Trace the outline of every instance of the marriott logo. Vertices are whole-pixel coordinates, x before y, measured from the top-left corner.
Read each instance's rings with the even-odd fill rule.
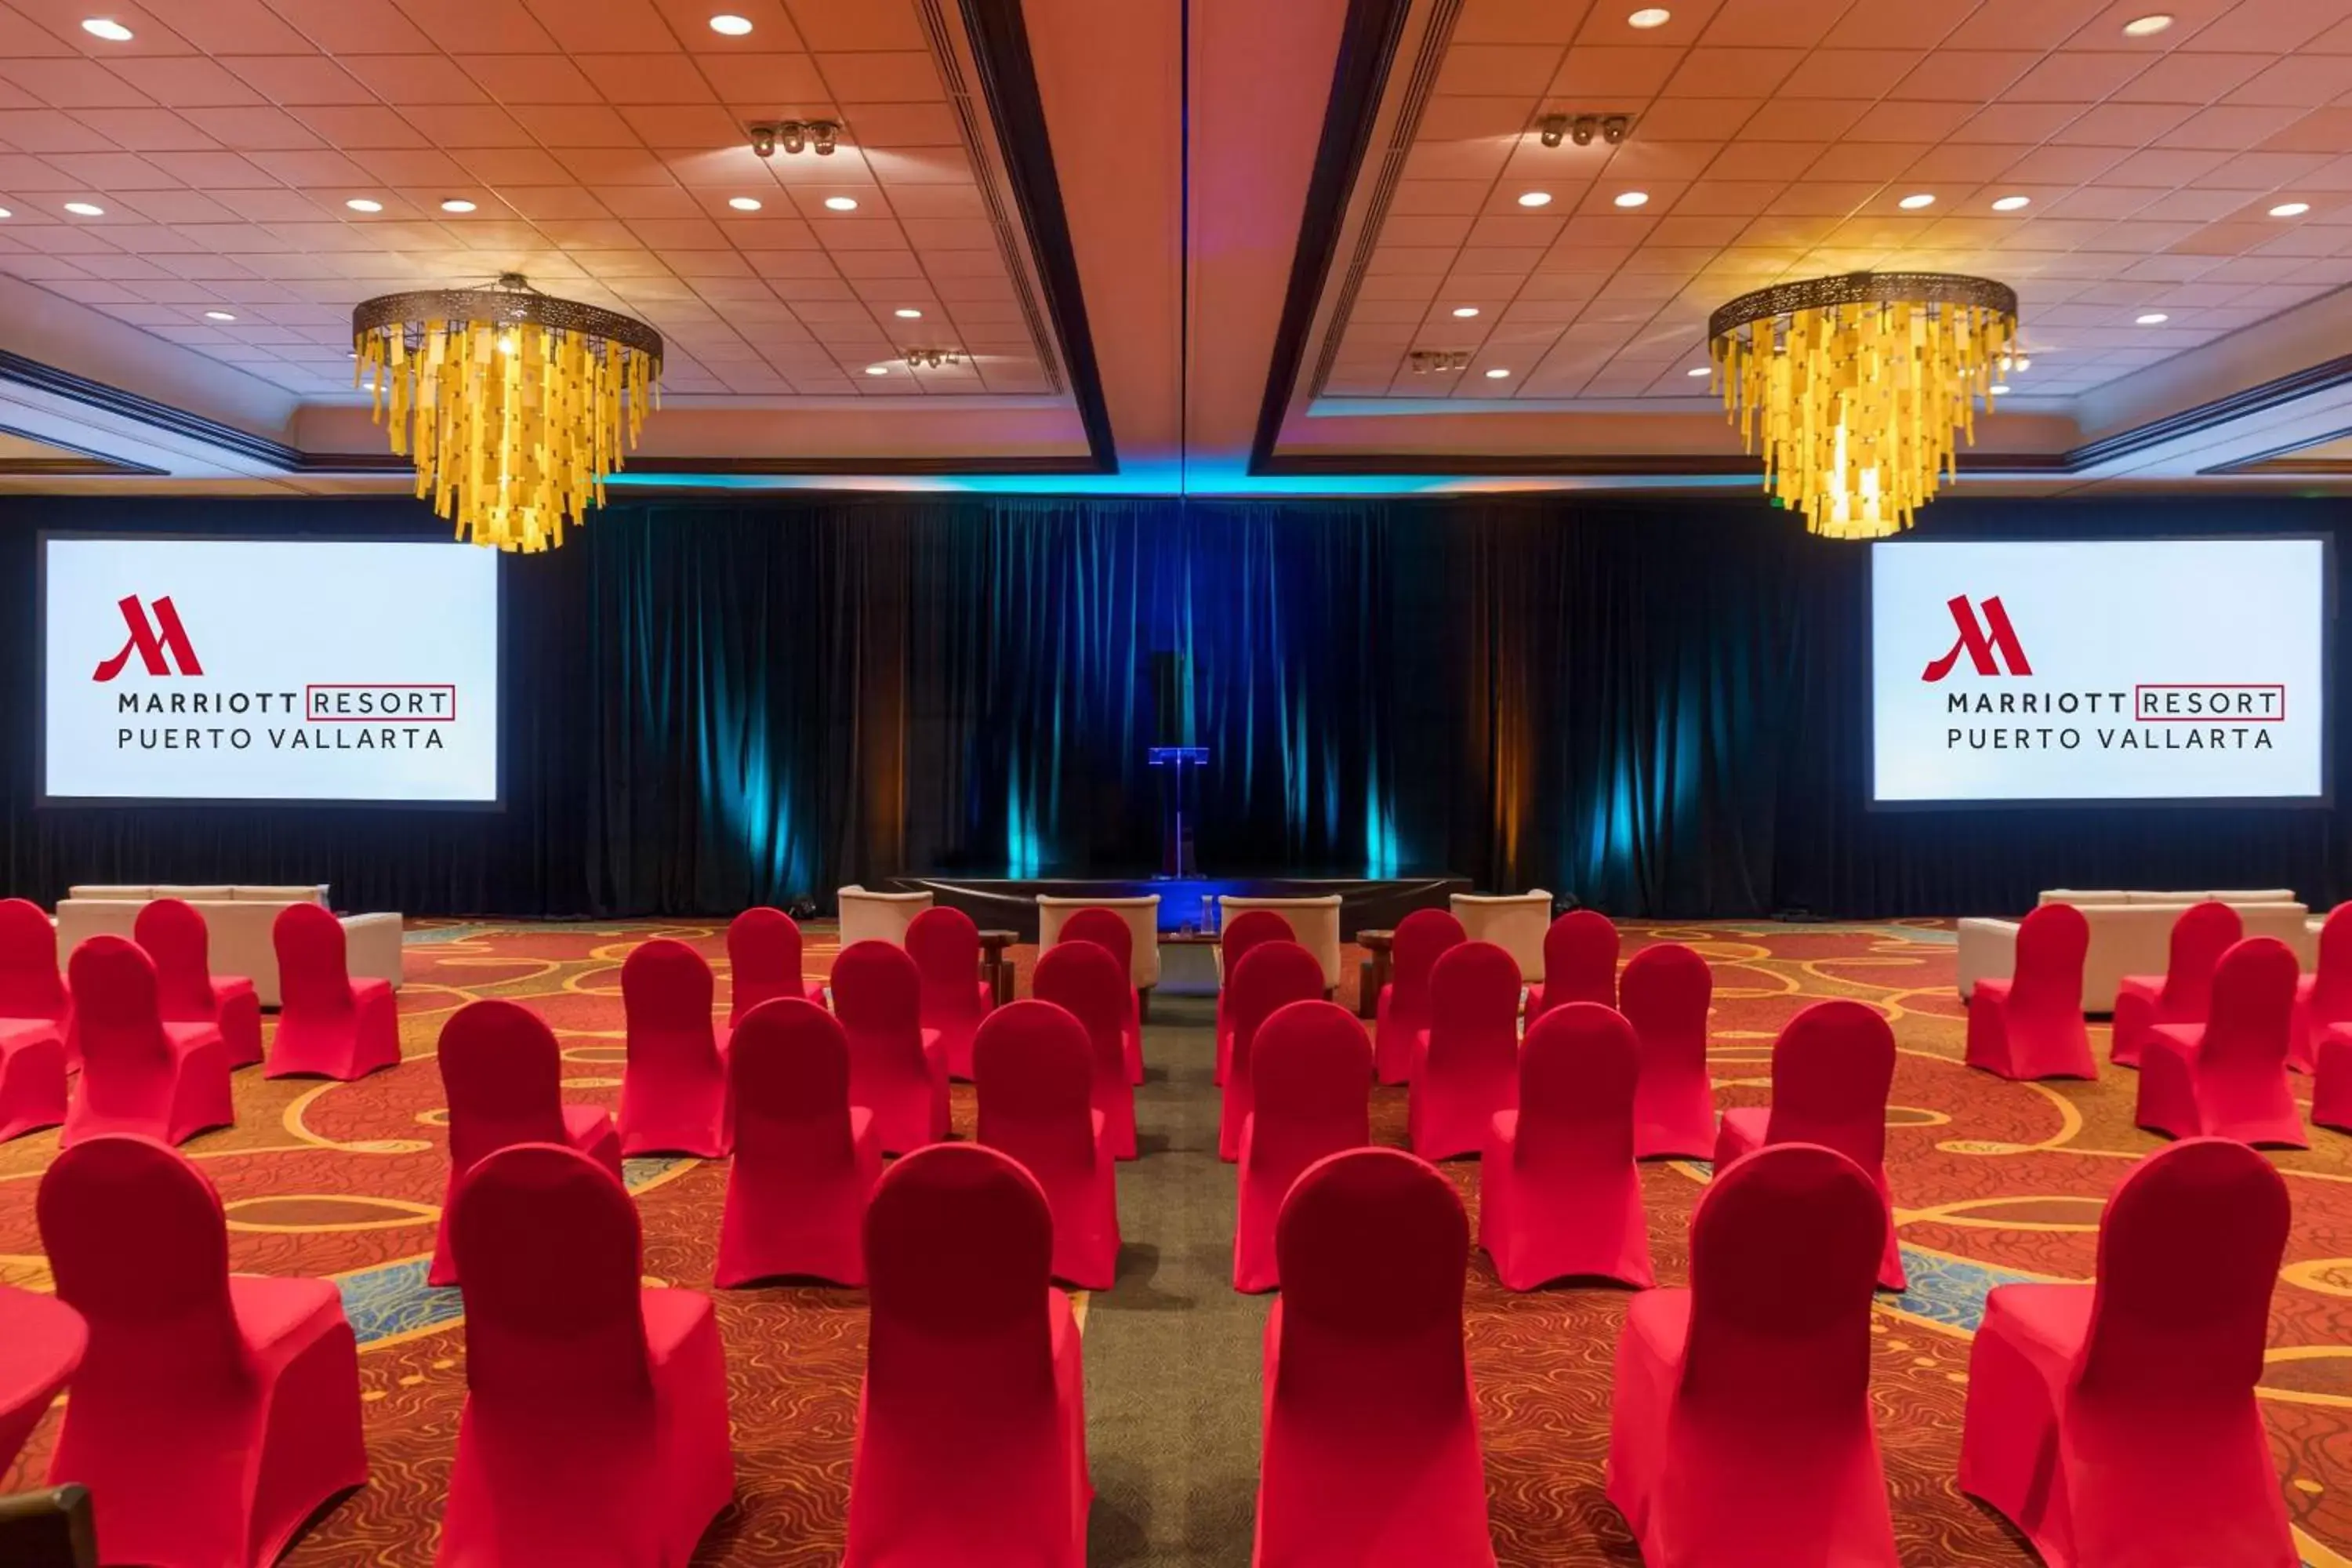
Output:
[[[92,680],[110,683],[121,675],[135,653],[151,676],[164,677],[172,675],[174,661],[181,676],[201,676],[204,672],[188,635],[169,595],[153,601],[152,625],[147,611],[137,595],[120,599],[117,605],[128,627],[128,639],[119,651],[95,667]]]
[[[1958,628],[1958,638],[1948,651],[1925,667],[1921,680],[1931,683],[1944,681],[1965,653],[1979,676],[1996,677],[2004,673],[2001,665],[2006,663],[2008,675],[2021,677],[2033,674],[2018,635],[1999,595],[1983,601],[1981,619],[1967,595],[1951,597],[1947,605]]]

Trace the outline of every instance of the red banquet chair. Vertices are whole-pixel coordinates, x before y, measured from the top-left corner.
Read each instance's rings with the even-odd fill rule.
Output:
[[[1256,1292],[1276,1289],[1281,1284],[1275,1235],[1281,1205],[1300,1173],[1325,1156],[1371,1144],[1369,1117],[1373,1051],[1360,1021],[1344,1006],[1319,999],[1295,1001],[1276,1009],[1259,1027],[1251,1046],[1252,1104],[1242,1131],[1237,1191],[1234,1284],[1237,1291]]]
[[[1770,1106],[1732,1109],[1724,1113],[1713,1158],[1717,1173],[1760,1147],[1784,1143],[1814,1143],[1835,1149],[1871,1175],[1881,1195],[1884,1225],[1879,1284],[1885,1289],[1902,1291],[1907,1283],[1892,1221],[1891,1194],[1885,1169],[1885,1110],[1895,1066],[1895,1043],[1885,1016],[1859,1002],[1841,999],[1809,1005],[1784,1026],[1772,1050]]]
[[[1129,1081],[1139,1085],[1143,1080],[1140,997],[1133,984],[1134,934],[1127,921],[1113,910],[1088,907],[1073,912],[1062,926],[1060,944],[1088,942],[1105,948],[1117,962],[1120,973],[1127,977],[1128,1012],[1123,1030]]]
[[[1105,946],[1082,939],[1062,942],[1039,956],[1031,977],[1033,996],[1067,1010],[1084,1027],[1090,1044],[1092,1105],[1104,1118],[1106,1144],[1117,1160],[1133,1160],[1138,1154],[1134,1090],[1128,1029],[1134,1015],[1135,997],[1129,967]],[[1124,922],[1110,917],[1123,932]]]
[[[976,1144],[931,1146],[894,1164],[878,1184],[866,1223],[871,1303],[865,1375],[853,1458],[845,1568],[1083,1568],[1091,1488],[1087,1478],[1080,1336],[1067,1298],[1049,1285],[1054,1225],[1044,1192],[1015,1159]]]
[[[1395,1085],[1410,1082],[1416,1039],[1429,1026],[1431,1016],[1430,974],[1439,957],[1467,940],[1462,922],[1447,910],[1426,909],[1411,911],[1400,921],[1391,936],[1391,980],[1381,987],[1377,1001],[1374,1038],[1376,1073],[1381,1083]]]
[[[895,944],[875,939],[854,942],[837,957],[831,977],[834,1009],[845,1030],[850,1052],[850,1097],[853,1103],[872,1109],[883,1151],[902,1155],[949,1136],[949,1069],[940,1035],[920,1024],[919,975],[913,960]]]
[[[973,1039],[979,1025],[994,1005],[992,986],[980,977],[980,946],[975,923],[960,910],[940,905],[917,914],[906,929],[904,947],[919,975],[919,1016],[921,1027],[940,1031],[950,1077],[969,1079],[973,1076]]]
[[[2002,1511],[2050,1564],[2229,1564],[2232,1568],[2294,1568],[2299,1562],[2254,1390],[2263,1370],[2270,1300],[2290,1228],[2290,1200],[2282,1176],[2263,1157],[2233,1140],[2192,1139],[2155,1151],[2126,1172],[2102,1215],[2095,1283],[2000,1285],[1990,1291],[1972,1349],[1958,1479],[1962,1489]]]
[[[79,1312],[52,1296],[0,1285],[0,1475],[13,1465],[24,1444],[79,1365],[87,1349],[88,1328]]]
[[[2352,1132],[2352,1025],[2328,1025],[2320,1029],[2317,1038],[2317,1065],[2313,1078],[2312,1121],[2317,1124]]]
[[[2153,1025],[2143,1035],[2136,1124],[2177,1138],[2207,1136],[2301,1149],[2309,1146],[2285,1068],[2298,964],[2293,951],[2276,938],[2256,937],[2238,942],[2224,953],[2214,972],[2207,1023]]]
[[[1546,980],[1528,986],[1526,1012],[1529,1025],[1549,1008],[1570,1002],[1586,1002],[1612,1007],[1618,1006],[1618,961],[1621,936],[1612,921],[1595,910],[1579,909],[1559,916],[1548,927],[1542,946]]]
[[[63,1025],[43,1020],[0,1017],[0,1142],[5,1142],[31,1131],[62,1123],[68,1112],[68,1055]]]
[[[1643,1050],[1635,1106],[1635,1150],[1637,1158],[1706,1158],[1713,1152],[1717,1130],[1712,1082],[1706,1058],[1712,978],[1706,961],[1686,945],[1666,942],[1644,948],[1625,963],[1621,984],[1621,1010],[1633,1027]]]
[[[273,921],[273,942],[279,968],[281,999],[278,1022],[265,1075],[273,1078],[308,1074],[351,1081],[402,1061],[395,999],[388,981],[377,978],[353,979],[348,973],[345,934],[338,919],[315,902],[289,904]]]
[[[203,915],[187,902],[174,899],[156,899],[142,906],[134,920],[132,940],[149,954],[156,968],[161,1012],[165,1022],[211,1024],[219,1028],[228,1047],[233,1067],[240,1068],[264,1061],[260,1007],[253,980],[244,976],[214,976],[209,970],[209,932]]]
[[[465,1291],[465,1397],[438,1553],[438,1568],[504,1568],[517,1564],[592,1563],[620,1568],[669,1568],[688,1562],[707,1525],[731,1500],[733,1479],[724,1355],[710,1299],[694,1290],[643,1287],[639,1219],[621,1180],[587,1153],[550,1143],[501,1148],[475,1164],[461,1181],[448,1218]]]
[[[55,929],[38,907],[22,899],[0,899],[0,1142],[64,1121],[67,1105],[67,1073],[78,1047],[71,1026],[70,994],[59,970]]]
[[[1226,994],[1240,962],[1254,948],[1265,942],[1295,941],[1295,932],[1281,913],[1267,910],[1253,910],[1241,912],[1223,927],[1219,939],[1219,963],[1221,984],[1216,1008],[1217,1051],[1213,1082],[1221,1087],[1228,1079],[1231,1058],[1231,1041]]]
[[[50,1483],[80,1482],[93,1492],[100,1560],[108,1563],[258,1568],[274,1561],[299,1527],[333,1497],[366,1482],[356,1343],[332,1280],[230,1275],[221,1198],[197,1166],[173,1149],[143,1137],[104,1134],[66,1149],[43,1176],[37,1200],[37,1223],[60,1299],[84,1318],[89,1333],[48,1469]]]
[[[625,1028],[625,1058],[617,1121],[623,1155],[629,1157],[658,1152],[716,1158],[729,1153],[733,1137],[728,1084],[729,1032],[713,1021],[715,981],[709,963],[695,949],[675,939],[658,938],[641,942],[628,952],[620,970]]]
[[[1276,1235],[1283,1288],[1265,1327],[1263,1441],[1253,1563],[1259,1568],[1465,1568],[1494,1564],[1473,1381],[1465,1351],[1463,1311],[1469,1225],[1454,1185],[1426,1163],[1394,1148],[1361,1148],[1326,1156],[1302,1173],[1284,1203]]]
[[[822,1006],[824,1001],[824,982],[803,978],[803,935],[796,922],[782,910],[761,905],[744,910],[730,921],[726,941],[730,973],[730,1028],[761,1003],[781,997],[804,1000]]]
[[[1106,1289],[1115,1282],[1120,1238],[1116,1192],[1116,1163],[1108,1145],[1106,1118],[1090,1102],[1097,1055],[1082,1024],[1070,1013],[1049,1001],[1025,999],[990,1013],[975,1039],[976,1141],[1018,1160],[1044,1190],[1054,1219],[1053,1274],[1076,1289]]]
[[[754,1007],[739,1024],[729,1052],[736,1115],[735,1146],[729,1173],[714,1279],[722,1288],[784,1276],[819,1278],[852,1287],[866,1283],[862,1233],[867,1202],[883,1165],[875,1113],[850,1101],[849,1041],[837,1019],[804,998],[781,997]]]
[[[1426,1160],[1439,1160],[1477,1152],[1484,1146],[1491,1117],[1516,1105],[1520,971],[1507,951],[1495,943],[1469,941],[1448,951],[1432,970],[1432,1025],[1417,1038],[1408,1107],[1408,1133],[1412,1150]]]
[[[47,915],[27,900],[0,898],[0,1024],[32,1021],[53,1023],[63,1033],[71,1021],[70,994],[63,979],[58,955],[56,931]]]
[[[621,1144],[613,1119],[601,1107],[564,1104],[561,1092],[562,1052],[552,1030],[534,1011],[514,1002],[492,998],[468,1002],[450,1016],[438,1037],[436,1058],[446,1105],[450,1169],[427,1282],[439,1287],[459,1283],[446,1217],[465,1173],[488,1154],[518,1143],[551,1143],[579,1149],[621,1178]]]
[[[1612,1008],[1591,1002],[1570,1002],[1551,1006],[1529,1027],[1519,1055],[1517,1106],[1493,1116],[1481,1164],[1479,1244],[1494,1259],[1501,1282],[1512,1290],[1532,1290],[1550,1280],[1574,1276],[1610,1278],[1641,1289],[1655,1285],[1640,1174],[1633,1151],[1634,1102],[1642,1064],[1641,1045],[1629,1023]]]
[[[2081,1006],[2084,966],[2091,934],[2087,919],[2075,905],[2049,902],[2029,912],[2017,931],[2013,976],[1977,980],[1968,1008],[1965,1062],[2011,1080],[2060,1078],[2095,1079],[2097,1073]]]
[[[2145,1031],[2158,1024],[2204,1022],[2210,1005],[2213,971],[2222,953],[2242,938],[2242,919],[2233,907],[2210,900],[2193,904],[2176,920],[2170,935],[2167,973],[2162,976],[2132,975],[2122,977],[2114,1005],[2110,1059],[2118,1066],[2138,1067]]]
[[[1719,1173],[1700,1196],[1690,1225],[1690,1288],[1647,1291],[1632,1300],[1617,1350],[1605,1492],[1631,1528],[1647,1568],[1864,1568],[1898,1563],[1870,1401],[1872,1285],[1885,1227],[1884,1204],[1866,1173],[1842,1153],[1817,1144],[1774,1145]]]
[[[60,1144],[68,1147],[98,1135],[126,1133],[148,1137],[176,1145],[205,1129],[233,1125],[235,1119],[227,1048],[217,1027],[201,1024],[165,1024],[160,1015],[154,965],[143,951],[125,938],[102,933],[78,945],[68,965],[76,1026],[82,1047],[81,1074],[64,1122]]]
[[[2320,929],[2315,972],[2298,979],[2294,1022],[2289,1061],[2290,1068],[2308,1073],[2315,1071],[2319,1036],[2329,1026],[2352,1022],[2352,901],[2333,908]]]
[[[1220,1107],[1218,1144],[1221,1160],[1239,1161],[1243,1129],[1253,1104],[1252,1056],[1256,1032],[1276,1009],[1296,1002],[1325,998],[1322,963],[1304,945],[1284,941],[1256,944],[1229,973],[1223,999],[1229,1053]]]

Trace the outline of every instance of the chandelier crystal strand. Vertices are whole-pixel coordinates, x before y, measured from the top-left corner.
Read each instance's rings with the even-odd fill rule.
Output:
[[[1958,444],[1973,444],[1979,404],[1990,412],[1995,365],[2013,351],[2018,327],[2014,291],[1990,280],[1941,274],[1856,273],[1776,286],[1737,299],[1714,314],[1708,342],[1730,419],[1738,425],[1747,451],[1763,453],[1765,488],[1785,506],[1804,514],[1809,531],[1836,538],[1877,538],[1906,529],[1946,479],[1956,478]]]
[[[604,502],[604,476],[624,467],[625,449],[635,446],[647,411],[657,405],[662,339],[646,325],[617,313],[542,294],[511,273],[495,288],[383,296],[354,310],[355,381],[369,384],[375,420],[388,424],[393,453],[412,457],[416,471],[415,494],[457,525],[457,537],[503,549],[535,552],[562,544],[565,529]]]

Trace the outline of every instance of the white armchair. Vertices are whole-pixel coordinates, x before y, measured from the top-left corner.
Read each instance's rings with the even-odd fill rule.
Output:
[[[1524,981],[1531,985],[1544,981],[1543,942],[1552,918],[1553,897],[1548,890],[1535,889],[1521,895],[1452,894],[1451,910],[1462,925],[1467,940],[1486,942],[1505,948],[1517,963]]]
[[[208,935],[208,962],[213,973],[250,977],[261,1006],[277,1007],[280,1000],[274,936],[276,916],[294,902],[328,903],[325,885],[260,886],[76,885],[56,909],[58,951],[61,963],[88,936],[103,933],[130,937],[141,907],[155,899],[173,898],[190,903],[205,920]],[[398,991],[403,982],[403,921],[398,913],[383,912],[340,916],[346,936],[348,971],[353,978],[382,978]]]
[[[1295,940],[1317,956],[1324,971],[1327,989],[1336,990],[1340,982],[1340,895],[1334,894],[1318,898],[1255,898],[1219,896],[1221,928],[1240,914],[1254,910],[1268,910],[1283,916],[1289,924]]]
[[[864,940],[877,940],[904,948],[906,929],[916,916],[933,907],[933,894],[927,890],[899,893],[871,891],[856,884],[837,889],[839,938],[843,949]]]
[[[1158,942],[1158,915],[1160,900],[1158,895],[1119,898],[1069,898],[1038,894],[1035,900],[1039,919],[1039,952],[1056,946],[1064,925],[1071,915],[1083,909],[1102,908],[1119,915],[1129,926],[1132,938],[1130,968],[1133,985],[1139,991],[1153,988],[1160,978],[1160,957]]]

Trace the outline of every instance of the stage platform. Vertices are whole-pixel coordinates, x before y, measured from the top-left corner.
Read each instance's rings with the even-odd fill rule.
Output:
[[[1215,923],[1212,899],[1223,895],[1253,898],[1318,898],[1335,894],[1340,896],[1340,935],[1349,942],[1360,929],[1392,929],[1405,914],[1421,908],[1445,908],[1452,895],[1475,891],[1471,879],[1454,874],[1392,879],[1279,878],[976,879],[944,876],[894,876],[869,885],[886,892],[929,891],[936,904],[960,909],[982,928],[1016,931],[1025,942],[1038,939],[1036,897],[1118,898],[1160,895],[1160,929],[1170,933],[1209,929]]]

